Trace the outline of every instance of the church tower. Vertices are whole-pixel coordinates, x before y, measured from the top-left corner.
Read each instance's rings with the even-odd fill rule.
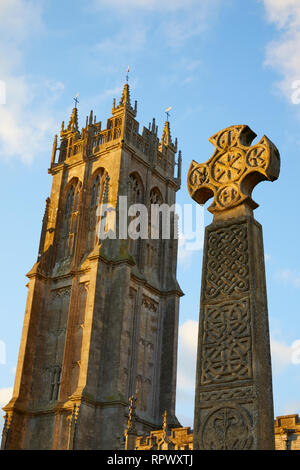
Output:
[[[128,207],[134,203],[144,204],[150,211],[150,204],[165,204],[172,206],[181,183],[181,153],[177,156],[177,141],[172,141],[169,122],[166,122],[162,138],[158,139],[155,120],[139,134],[139,124],[136,119],[137,105],[131,106],[129,85],[125,84],[120,103],[113,102],[112,114],[104,130],[91,111],[84,128],[80,131],[76,103],[67,127],[62,122],[59,149],[57,135],[54,141],[49,173],[53,176],[51,195],[47,200],[41,235],[38,259],[28,276],[28,295],[14,388],[12,399],[4,409],[6,416],[1,448],[11,449],[122,449],[124,432],[128,417],[128,399],[134,394],[136,398],[136,427],[139,434],[162,427],[162,415],[167,409],[170,425],[179,425],[175,415],[175,403],[179,301],[182,294],[176,279],[177,256],[178,246],[171,224],[171,239],[121,238],[101,240],[97,229],[100,221],[99,208],[108,203],[117,210],[116,225],[119,231],[120,196],[127,197]]]

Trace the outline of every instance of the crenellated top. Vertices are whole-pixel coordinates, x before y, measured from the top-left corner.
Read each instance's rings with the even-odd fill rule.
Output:
[[[131,103],[129,86],[126,82],[118,106],[116,106],[116,99],[113,100],[112,115],[107,121],[106,129],[102,129],[102,123],[97,121],[92,110],[86,120],[86,124],[80,133],[78,123],[78,108],[73,108],[67,129],[62,122],[60,138],[60,147],[57,146],[57,136],[54,141],[51,160],[51,169],[64,162],[68,163],[80,159],[85,160],[96,157],[105,148],[112,145],[126,145],[132,148],[133,152],[165,176],[174,180],[180,185],[181,173],[181,151],[178,155],[178,160],[176,163],[177,143],[177,138],[173,144],[171,135],[170,124],[168,120],[166,121],[161,139],[158,138],[158,129],[154,117],[148,128],[143,127],[141,135],[139,132],[139,124],[136,119],[137,109],[137,101],[133,109]],[[178,167],[176,176],[174,175],[175,165]],[[58,160],[56,162],[56,154],[59,150]]]

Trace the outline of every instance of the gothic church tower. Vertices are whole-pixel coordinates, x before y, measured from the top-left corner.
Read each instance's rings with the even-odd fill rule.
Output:
[[[177,241],[171,232],[171,240],[127,239],[99,240],[96,228],[99,221],[98,207],[105,202],[118,209],[119,196],[128,196],[128,203],[159,204],[174,205],[176,193],[181,183],[181,158],[180,151],[176,168],[177,142],[172,142],[168,120],[159,142],[155,121],[139,134],[139,124],[136,120],[137,106],[131,107],[129,87],[126,83],[119,105],[113,104],[112,115],[107,121],[106,130],[91,114],[81,132],[78,126],[78,111],[75,105],[67,128],[62,122],[59,147],[55,136],[49,173],[53,176],[51,195],[46,202],[38,259],[28,276],[28,295],[12,401],[4,409],[6,417],[2,440],[2,449],[117,449],[121,447],[128,414],[128,397],[136,395],[136,426],[139,434],[161,428],[163,411],[167,410],[170,424],[176,426],[175,401],[179,300],[182,293],[176,280]]]

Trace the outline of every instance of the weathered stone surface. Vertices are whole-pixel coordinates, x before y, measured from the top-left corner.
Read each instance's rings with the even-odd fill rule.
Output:
[[[209,209],[215,215],[212,224],[206,228],[203,261],[197,364],[194,427],[194,449],[274,449],[272,382],[263,242],[261,225],[253,219],[253,209],[258,205],[251,200],[252,188],[262,180],[274,180],[278,177],[280,164],[279,153],[275,146],[265,137],[255,146],[249,147],[255,135],[247,126],[233,126],[216,134],[210,140],[216,147],[214,155],[206,164],[199,165],[192,161],[188,177],[188,185],[191,196],[201,205],[214,195],[213,202]]]
[[[214,197],[213,204],[208,208],[215,216],[226,211],[226,218],[230,214],[228,210],[244,204],[253,209],[259,206],[251,199],[252,190],[260,181],[267,180],[273,181],[278,178],[280,166],[280,158],[278,150],[272,142],[265,136],[254,146],[249,146],[257,135],[246,125],[228,127],[214,135],[209,140],[215,147],[215,151],[212,157],[204,165],[193,161],[190,166],[188,176],[188,187],[191,197],[200,204],[204,204],[209,198]]]
[[[300,450],[300,420],[299,415],[295,414],[291,415],[280,416],[276,418],[274,432],[275,430],[275,444],[276,450]]]

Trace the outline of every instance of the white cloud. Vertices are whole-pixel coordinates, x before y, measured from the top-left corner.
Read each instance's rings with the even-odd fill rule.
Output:
[[[291,360],[293,351],[292,352],[292,347],[287,345],[283,342],[271,338],[271,349],[272,365],[272,369],[273,375],[278,375],[282,373],[286,368],[292,364]]]
[[[50,112],[51,106],[57,95],[57,91],[50,91],[43,102],[37,103],[38,98],[42,97],[48,86],[43,83],[37,84],[23,76],[19,76],[7,75],[5,80],[7,93],[5,105],[0,105],[0,153],[3,158],[19,157],[23,162],[29,163],[44,149],[45,145],[49,148],[49,137],[54,134],[57,124]]]
[[[299,0],[263,0],[269,21],[273,22],[278,24],[278,27],[283,28],[287,24],[292,24],[300,22],[300,15]]]
[[[95,6],[100,7],[108,6],[111,7],[116,8],[119,10],[137,9],[149,11],[174,11],[186,8],[194,2],[194,0],[185,0],[184,2],[181,0],[94,0]]]
[[[199,1],[191,1],[188,6],[184,3],[184,9],[177,14],[170,15],[167,17],[165,16],[162,21],[159,30],[161,35],[165,36],[166,43],[168,46],[175,47],[182,46],[188,40],[205,32],[217,16],[218,8],[221,0],[202,0],[200,4]]]
[[[1,388],[0,391],[0,405],[1,409],[4,405],[5,407],[12,397],[13,389],[12,387],[8,388]]]
[[[190,38],[196,36],[207,28],[210,24],[212,19],[216,18],[217,8],[222,0],[185,0],[184,2],[181,0],[95,0],[92,4],[96,10],[113,9],[124,21],[124,27],[120,34],[127,34],[126,45],[128,52],[130,48],[127,43],[131,40],[131,33],[138,32],[138,45],[146,38],[142,35],[147,32],[149,23],[148,19],[149,13],[155,15],[155,27],[150,31],[148,35],[158,33],[160,40],[169,46],[176,47],[183,45]],[[118,34],[114,39],[108,41],[113,50],[123,45],[117,38]]]
[[[178,241],[178,262],[185,268],[191,267],[195,254],[200,252],[203,248],[203,241],[199,239],[199,240],[195,237],[191,238],[190,236],[186,236],[180,233]]]
[[[10,388],[1,388],[0,391],[0,410],[6,405],[7,405],[11,398],[12,398],[13,389],[12,387]],[[4,425],[3,411],[2,413],[0,412],[0,436],[2,433],[2,429]]]
[[[186,238],[183,234],[179,234],[178,243],[178,262],[186,267],[190,267],[192,260],[194,252],[192,250],[188,250],[187,248],[188,238]]]
[[[272,259],[271,255],[267,253],[265,253],[265,263],[269,263]]]
[[[178,261],[186,267],[189,267],[196,253],[198,253],[203,249],[205,228],[204,217],[204,207],[198,204],[194,209],[192,204],[184,204],[183,206],[177,205],[176,210],[178,217]],[[195,226],[196,230],[192,230]]]
[[[34,0],[1,0],[0,5],[1,31],[0,34],[1,39],[5,38],[7,42],[21,42],[28,38],[34,30],[36,31],[42,29],[41,10],[41,2]]]
[[[198,322],[191,320],[189,320],[179,327],[179,346],[178,363],[177,382],[177,386],[180,390],[185,391],[193,391],[195,384],[196,356],[197,352],[198,330]]]
[[[144,26],[135,25],[135,28],[130,27],[130,32],[127,30],[122,30],[117,34],[113,36],[110,36],[104,39],[99,43],[95,45],[95,50],[97,54],[102,53],[109,52],[109,54],[118,53],[126,53],[134,51],[141,49],[145,45],[146,41],[146,34],[147,32]]]
[[[60,82],[32,77],[23,73],[23,62],[26,49],[30,41],[34,40],[36,34],[41,34],[43,30],[41,2],[30,0],[0,0],[0,48],[3,52],[0,57],[0,80],[6,84],[6,104],[0,105],[0,154],[2,158],[7,159],[17,157],[27,164],[46,147],[49,147],[49,137],[53,135],[56,123],[51,114],[52,105],[64,89],[64,85]]]
[[[262,0],[264,4],[268,21],[275,24],[280,31],[280,35],[279,39],[272,42],[267,46],[266,64],[278,70],[282,76],[282,80],[278,83],[278,87],[291,103],[292,102],[293,92],[293,82],[300,79],[300,4],[299,0]]]
[[[293,287],[296,288],[300,288],[300,274],[298,271],[287,269],[281,269],[276,272],[276,279],[280,281],[289,284]]]

